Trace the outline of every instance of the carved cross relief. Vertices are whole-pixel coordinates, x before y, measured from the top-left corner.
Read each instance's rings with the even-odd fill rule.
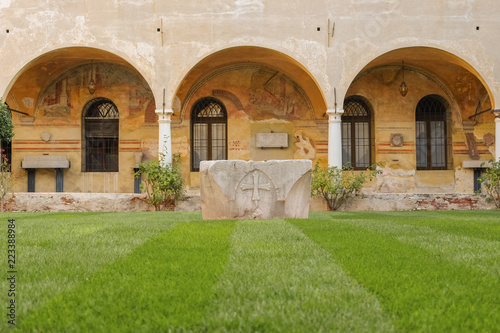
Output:
[[[252,176],[252,183],[247,183],[241,184],[241,190],[245,191],[250,190],[252,190],[252,201],[259,201],[261,200],[259,192],[259,190],[264,190],[269,191],[272,189],[272,185],[268,183],[261,183],[260,180],[259,171],[255,170],[251,172]]]

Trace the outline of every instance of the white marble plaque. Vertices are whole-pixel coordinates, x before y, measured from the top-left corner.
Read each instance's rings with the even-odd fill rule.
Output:
[[[288,148],[288,133],[256,133],[256,146],[259,148]]]

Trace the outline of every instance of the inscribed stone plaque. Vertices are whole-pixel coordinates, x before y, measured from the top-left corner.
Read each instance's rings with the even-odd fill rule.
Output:
[[[259,148],[287,148],[288,146],[288,134],[286,133],[257,133],[256,136],[256,146]]]

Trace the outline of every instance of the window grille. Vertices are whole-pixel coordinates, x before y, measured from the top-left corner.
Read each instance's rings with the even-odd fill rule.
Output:
[[[198,100],[193,106],[191,112],[191,149],[192,153],[191,160],[191,171],[199,171],[200,162],[204,160],[223,160],[227,159],[227,113],[223,103],[217,99],[212,97],[208,97]]]
[[[119,128],[119,115],[118,110],[113,102],[105,98],[97,98],[88,102],[83,111],[84,119],[82,148],[83,156],[82,171],[89,172],[118,172],[118,166]]]
[[[421,99],[417,105],[416,114],[416,151],[417,169],[422,170],[433,170],[446,169],[447,165],[447,124],[446,107],[439,96],[430,95]]]
[[[371,165],[371,117],[370,108],[367,103],[362,97],[354,96],[346,99],[344,103],[344,113],[342,117],[342,159],[344,166],[349,166],[355,169],[365,169]]]

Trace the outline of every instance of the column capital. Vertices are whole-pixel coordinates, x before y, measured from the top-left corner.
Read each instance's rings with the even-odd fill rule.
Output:
[[[338,114],[342,115],[344,112],[344,110],[342,109],[327,109],[326,113],[329,115],[333,115]]]
[[[496,109],[491,111],[494,115],[497,120],[500,119],[500,109]]]
[[[343,115],[344,111],[343,109],[328,109],[326,112],[326,113],[329,117],[329,121],[341,121],[341,116]]]
[[[173,114],[174,113],[172,109],[164,109],[166,110],[160,109],[156,109],[155,112],[159,117],[159,118],[158,122],[162,123],[169,122],[171,121],[171,117]]]
[[[168,108],[164,110],[162,109],[156,109],[155,112],[157,114],[168,114],[172,115],[174,113],[173,109],[169,108]]]

